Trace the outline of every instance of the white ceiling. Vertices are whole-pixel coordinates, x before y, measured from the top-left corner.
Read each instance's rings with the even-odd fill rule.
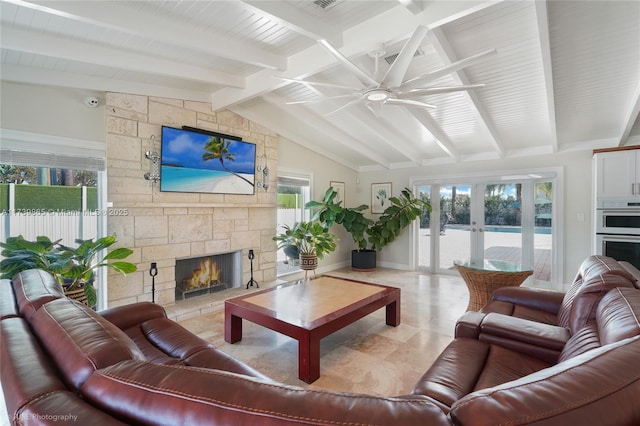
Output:
[[[333,0],[125,1],[42,1],[2,0],[0,7],[1,78],[8,81],[209,101],[215,109],[230,109],[269,128],[287,138],[358,171],[375,170],[511,157],[640,144],[640,1],[456,1],[386,0],[382,1],[336,0],[324,9],[314,3],[329,3]],[[482,83],[487,86],[470,91],[428,96],[421,100],[438,107],[429,109],[384,106],[379,118],[361,104],[329,114],[345,103],[342,99],[299,105],[285,103],[343,94],[339,89],[290,83],[273,76],[299,78],[352,86],[359,84],[355,77],[316,41],[324,38],[368,73],[373,73],[373,59],[367,54],[383,45],[387,55],[397,53],[419,24],[430,28],[406,76],[417,76],[489,49],[497,49],[497,55],[432,82],[437,86]]]

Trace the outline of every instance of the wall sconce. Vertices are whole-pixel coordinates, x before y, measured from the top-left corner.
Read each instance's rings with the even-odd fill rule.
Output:
[[[262,153],[264,154],[258,158],[257,165],[257,172],[258,172],[257,176],[258,180],[257,182],[257,186],[267,191],[269,186],[269,177],[270,171],[268,167],[266,153]]]
[[[150,150],[145,153],[145,157],[151,161],[150,171],[144,174],[144,178],[149,181],[151,181],[152,185],[160,181],[160,156],[157,152]],[[155,140],[155,136],[151,135],[151,146],[152,150]]]
[[[160,181],[160,156],[157,152],[151,151],[147,151],[145,154],[146,158],[150,160],[151,164],[150,171],[144,174],[144,178],[149,181],[151,181],[152,185]]]

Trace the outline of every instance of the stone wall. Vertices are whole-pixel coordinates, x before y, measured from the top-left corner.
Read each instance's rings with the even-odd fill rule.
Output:
[[[113,211],[127,214],[108,216],[108,233],[117,235],[119,246],[133,248],[134,254],[128,259],[138,265],[138,271],[125,277],[115,273],[109,274],[108,307],[140,301],[151,301],[151,278],[148,273],[151,262],[157,262],[159,272],[156,278],[155,302],[165,306],[175,303],[175,258],[215,254],[241,250],[243,254],[243,282],[248,282],[250,270],[247,256],[249,248],[255,251],[254,276],[259,282],[276,280],[276,246],[272,239],[276,226],[276,184],[278,153],[278,135],[267,129],[230,111],[212,112],[210,103],[113,93],[106,93],[106,108],[108,201],[113,203]],[[153,185],[142,176],[150,170],[150,162],[145,156],[146,150],[160,152],[161,125],[176,127],[190,126],[242,137],[244,141],[255,143],[257,156],[265,152],[272,172],[269,191],[256,188],[254,195],[240,195],[160,192],[158,184]]]

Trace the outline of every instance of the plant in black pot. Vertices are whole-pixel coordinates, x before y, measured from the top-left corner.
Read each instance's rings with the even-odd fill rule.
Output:
[[[282,248],[293,247],[298,251],[299,255],[301,268],[304,270],[315,270],[318,265],[318,258],[322,259],[326,253],[327,254],[335,250],[337,240],[336,236],[330,233],[327,227],[318,222],[296,222],[291,228],[287,225],[283,225],[284,232],[273,237],[273,240],[278,242],[278,249]]]
[[[341,202],[334,201],[337,194],[331,186],[326,192],[322,201],[311,201],[306,204],[305,208],[317,209],[311,220],[318,220],[329,228],[335,224],[342,225],[346,231],[350,233],[357,247],[352,253],[352,268],[356,270],[371,270],[376,268],[376,253],[394,240],[408,226],[425,211],[430,213],[431,207],[429,202],[415,197],[407,187],[403,189],[399,197],[389,197],[389,205],[376,222],[362,213],[370,207],[365,204],[352,208],[341,207]]]
[[[90,306],[94,306],[97,300],[95,287],[93,286],[94,276],[94,271],[102,267],[109,267],[121,273],[126,274],[136,271],[137,267],[133,263],[121,261],[134,252],[127,248],[117,248],[106,254],[99,263],[96,259],[98,253],[116,243],[116,237],[112,235],[96,239],[76,240],[78,247],[68,247],[59,243],[60,240],[53,242],[46,236],[38,236],[35,241],[27,241],[21,236],[8,238],[6,242],[0,244],[3,249],[1,254],[5,258],[0,263],[1,278],[10,279],[18,273],[24,270],[37,268],[49,272],[62,284],[66,294],[70,297],[76,298]]]

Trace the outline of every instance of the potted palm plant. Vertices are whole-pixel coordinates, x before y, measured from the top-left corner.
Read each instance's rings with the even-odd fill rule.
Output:
[[[95,287],[93,285],[95,271],[102,267],[108,267],[123,274],[127,274],[138,270],[135,264],[123,260],[134,252],[129,248],[118,248],[111,251],[104,256],[99,263],[96,259],[98,253],[116,243],[116,237],[112,235],[96,239],[76,240],[78,247],[70,247],[60,244],[60,240],[53,242],[46,236],[38,236],[35,241],[27,241],[21,236],[8,238],[6,242],[0,244],[3,249],[1,253],[4,258],[0,263],[1,278],[11,278],[21,271],[35,268],[44,270],[52,274],[62,285],[68,297],[75,298],[90,306],[94,306],[97,300]]]
[[[299,254],[301,268],[304,270],[315,270],[318,265],[318,258],[322,259],[326,253],[327,254],[335,250],[337,239],[335,235],[331,234],[327,228],[318,222],[308,222],[304,221],[297,222],[291,227],[284,225],[284,231],[272,238],[278,242],[278,248],[295,247]]]
[[[326,192],[322,201],[311,201],[306,204],[305,208],[317,209],[311,220],[318,220],[328,228],[336,224],[342,225],[346,231],[350,233],[357,248],[352,251],[352,268],[358,270],[371,270],[376,268],[376,253],[396,238],[410,224],[425,211],[430,213],[431,207],[430,202],[415,197],[407,187],[403,189],[399,197],[389,197],[389,204],[377,221],[368,218],[362,213],[370,207],[364,204],[354,208],[343,207],[340,202],[335,201],[337,193],[331,186]]]

